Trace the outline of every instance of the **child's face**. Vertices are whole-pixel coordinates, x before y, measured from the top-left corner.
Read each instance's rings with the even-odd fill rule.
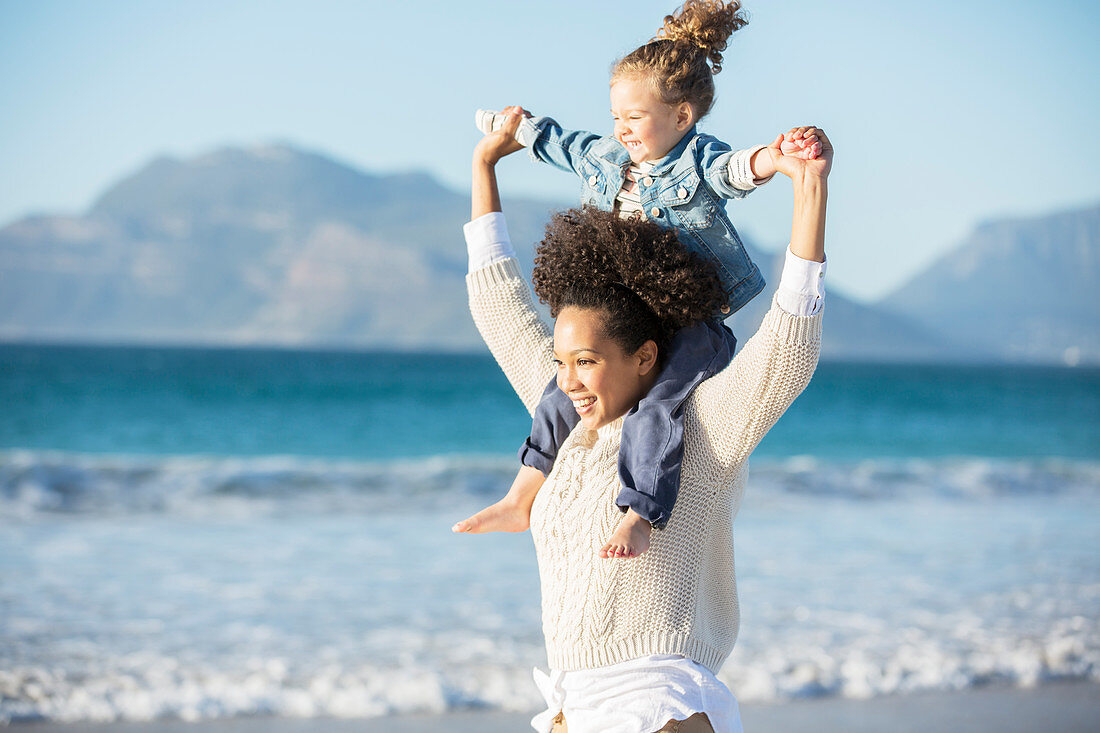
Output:
[[[691,127],[694,121],[694,112],[689,104],[669,105],[659,98],[648,81],[641,77],[630,77],[613,80],[610,91],[611,107],[614,120],[614,135],[626,148],[633,163],[660,160],[671,151]]]

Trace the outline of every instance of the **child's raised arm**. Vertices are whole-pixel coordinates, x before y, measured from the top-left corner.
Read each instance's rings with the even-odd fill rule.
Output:
[[[517,110],[523,115],[514,134],[515,139],[524,147],[528,148],[533,159],[553,166],[561,170],[587,178],[598,172],[590,169],[584,161],[595,144],[607,144],[610,139],[591,132],[565,129],[552,118],[535,116],[521,107],[508,107]],[[480,130],[487,134],[491,131],[499,130],[504,123],[501,118],[503,114],[479,109],[475,117],[475,123]]]
[[[700,140],[696,148],[696,160],[710,188],[718,195],[724,198],[743,198],[757,187],[764,184],[777,172],[776,158],[783,155],[811,161],[821,153],[821,145],[814,132],[815,128],[796,128],[776,137],[780,151],[775,151],[766,144],[757,145],[750,148],[735,151],[727,144],[710,135],[700,135]]]

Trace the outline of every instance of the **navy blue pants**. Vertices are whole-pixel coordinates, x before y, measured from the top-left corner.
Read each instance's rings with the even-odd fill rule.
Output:
[[[728,327],[717,321],[708,321],[679,331],[671,342],[667,359],[653,387],[625,417],[623,423],[618,469],[622,487],[615,503],[625,512],[629,507],[658,529],[664,528],[678,495],[683,451],[683,404],[696,386],[728,365],[734,354],[736,339]],[[531,434],[518,453],[523,464],[538,469],[545,475],[549,473],[559,448],[580,419],[571,401],[552,379],[546,388],[534,415]]]

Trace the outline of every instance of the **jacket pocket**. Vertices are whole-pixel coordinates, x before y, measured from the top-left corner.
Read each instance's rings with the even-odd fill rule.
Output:
[[[657,201],[663,208],[667,208],[681,227],[691,230],[708,228],[713,224],[718,211],[717,205],[694,169],[689,169],[662,186],[658,193]]]
[[[584,157],[580,159],[577,170],[582,182],[584,194],[581,198],[601,200],[606,194],[607,178],[604,172],[588,158]]]

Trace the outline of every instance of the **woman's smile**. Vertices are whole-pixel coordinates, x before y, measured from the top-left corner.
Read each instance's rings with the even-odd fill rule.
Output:
[[[572,401],[575,409],[582,417],[591,412],[594,408],[594,404],[597,400],[597,398],[593,396],[577,399],[573,397]]]

